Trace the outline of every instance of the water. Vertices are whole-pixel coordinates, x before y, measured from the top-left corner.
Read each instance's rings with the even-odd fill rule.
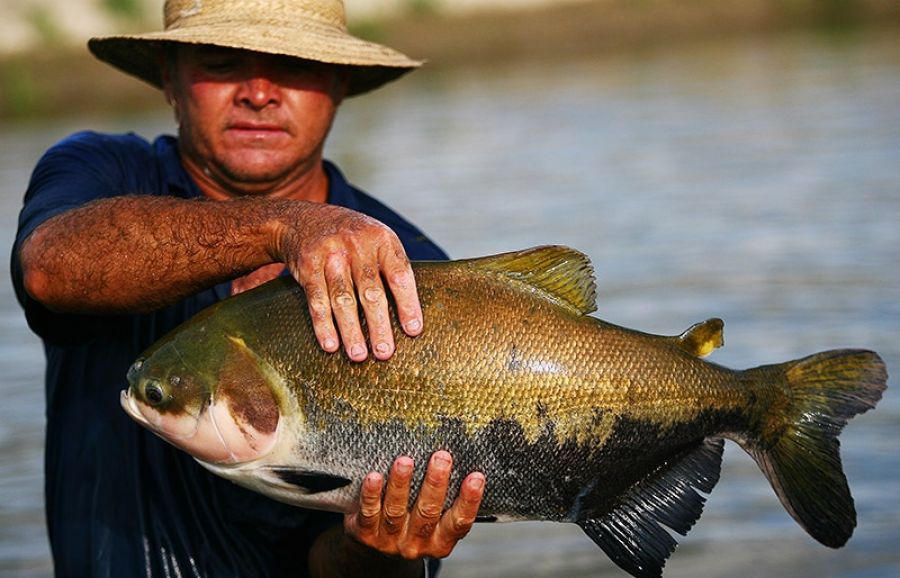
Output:
[[[726,319],[726,346],[711,359],[736,368],[778,361],[829,348],[852,346],[879,350],[895,375],[900,369],[900,71],[900,34],[889,30],[836,38],[794,34],[753,39],[727,40],[583,59],[418,72],[396,85],[344,105],[327,152],[353,180],[417,222],[457,258],[550,243],[566,243],[587,252],[595,262],[599,284],[599,316],[624,325],[660,333],[677,333],[698,320],[717,315]],[[877,411],[853,420],[842,438],[845,466],[857,503],[859,526],[847,547],[833,552],[811,541],[783,510],[755,465],[731,444],[727,449],[722,477],[701,519],[667,565],[667,578],[696,576],[885,578],[900,575],[900,400],[895,379]],[[0,282],[0,575],[39,577],[50,575],[42,508],[43,363],[39,342],[28,332],[5,275]],[[477,526],[446,565],[445,577],[624,576],[575,526],[544,523]],[[14,232],[14,217],[31,168],[45,147],[75,129],[134,130],[148,136],[172,128],[168,115],[123,119],[90,119],[0,127],[0,244],[8,248]]]

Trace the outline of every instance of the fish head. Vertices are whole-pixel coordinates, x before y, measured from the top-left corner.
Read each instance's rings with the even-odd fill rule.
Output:
[[[248,348],[242,339],[218,333],[193,334],[187,332],[159,342],[133,363],[128,372],[129,388],[121,393],[121,406],[133,419],[170,443],[204,463],[226,465],[243,463],[265,456],[275,446],[280,415],[278,397],[272,387],[273,371]]]

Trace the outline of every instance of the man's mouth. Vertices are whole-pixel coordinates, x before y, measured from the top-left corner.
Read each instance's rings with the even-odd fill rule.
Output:
[[[287,132],[284,127],[276,123],[256,122],[243,121],[230,124],[227,128],[230,131],[234,131],[250,133],[282,133]]]

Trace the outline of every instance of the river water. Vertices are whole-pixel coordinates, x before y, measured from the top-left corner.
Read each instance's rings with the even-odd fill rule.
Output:
[[[726,319],[726,345],[710,359],[737,368],[781,361],[828,348],[863,347],[880,351],[894,375],[900,370],[900,38],[896,29],[830,36],[795,34],[704,42],[577,59],[421,71],[384,90],[344,105],[327,152],[353,180],[411,218],[457,258],[551,243],[569,244],[591,255],[597,270],[600,318],[647,331],[672,334],[713,315]],[[900,395],[895,377],[878,410],[853,420],[841,438],[846,471],[856,500],[860,523],[848,546],[835,552],[813,542],[785,513],[761,473],[745,454],[729,443],[721,478],[701,519],[670,560],[665,576],[890,578],[900,573]],[[0,576],[41,577],[51,575],[42,512],[43,360],[39,342],[27,330],[6,276],[1,276],[0,291]],[[477,526],[445,567],[446,578],[624,576],[577,527],[550,523]],[[75,129],[134,130],[149,137],[173,127],[167,114],[131,118],[79,119],[0,126],[0,246],[10,247],[19,203],[33,163],[47,146]]]

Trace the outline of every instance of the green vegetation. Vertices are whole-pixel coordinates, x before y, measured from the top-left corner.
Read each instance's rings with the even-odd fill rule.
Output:
[[[837,29],[839,30],[860,25],[864,19],[865,13],[865,8],[860,0],[820,0],[818,5],[820,25],[830,29]]]
[[[101,4],[105,11],[111,15],[120,19],[133,22],[138,22],[142,21],[144,17],[143,4],[142,0],[102,0]]]
[[[376,19],[366,19],[348,23],[348,28],[351,34],[355,35],[363,39],[373,42],[384,42],[384,38],[386,34],[386,29],[385,24],[382,20]]]
[[[27,17],[30,27],[37,35],[41,43],[45,45],[56,46],[61,44],[63,36],[53,17],[52,12],[48,6],[29,6]]]
[[[80,46],[75,49],[58,49],[0,57],[0,119],[17,118],[53,117],[75,114],[107,114],[124,113],[164,106],[164,101],[159,91],[90,57],[86,50]]]
[[[31,67],[22,59],[11,59],[0,66],[0,116],[13,117],[24,117],[33,116],[39,111],[44,110],[42,92],[35,84]]]
[[[441,11],[441,0],[407,0],[407,10],[410,14],[417,15],[425,15],[436,14]]]
[[[429,59],[433,68],[503,60],[581,56],[591,53],[638,49],[712,36],[764,33],[792,28],[806,28],[841,38],[848,31],[855,34],[870,26],[895,26],[900,20],[900,3],[895,0],[615,0],[551,5],[540,9],[497,11],[450,17],[443,12],[449,0],[404,0],[406,16],[350,22],[352,32],[366,39],[392,46],[417,58]],[[61,31],[47,8],[33,7],[29,13],[30,24],[39,36],[38,52],[0,57],[0,119],[87,113],[128,112],[164,105],[158,91],[91,58],[82,44],[67,48]],[[100,0],[100,5],[126,30],[149,29],[144,0]]]

